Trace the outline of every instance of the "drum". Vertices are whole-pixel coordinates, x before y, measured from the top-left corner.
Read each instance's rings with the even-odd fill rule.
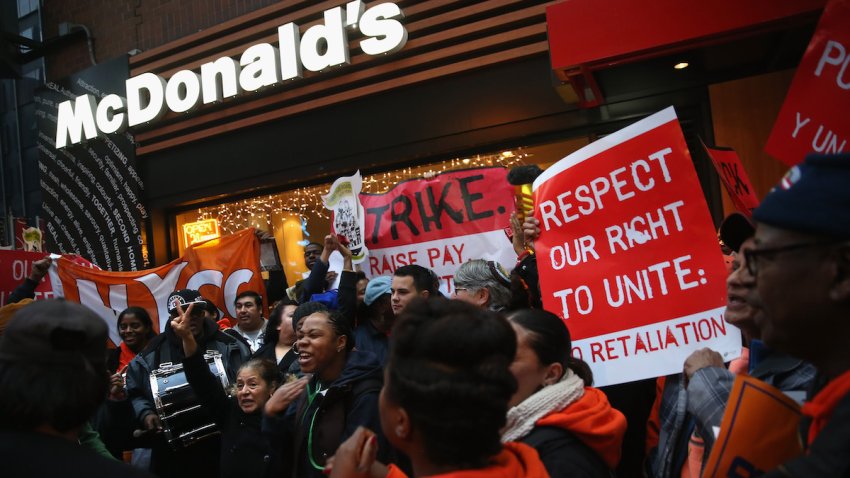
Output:
[[[162,423],[166,440],[173,449],[185,448],[203,439],[218,434],[219,430],[211,416],[203,409],[194,391],[188,382],[182,364],[161,363],[160,368],[150,374],[150,384],[157,412]],[[230,385],[219,352],[207,351],[204,358],[211,372],[220,379],[222,386],[225,390]]]

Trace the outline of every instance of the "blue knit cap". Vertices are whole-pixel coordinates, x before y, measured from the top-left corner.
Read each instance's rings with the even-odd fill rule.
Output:
[[[837,239],[850,239],[850,154],[823,155],[811,154],[806,157],[804,162],[791,168],[782,179],[769,193],[753,213],[753,218],[758,222],[781,228],[805,233],[828,236]]]
[[[364,301],[367,306],[372,304],[376,300],[383,295],[391,293],[391,277],[387,276],[379,276],[371,279],[367,284]]]

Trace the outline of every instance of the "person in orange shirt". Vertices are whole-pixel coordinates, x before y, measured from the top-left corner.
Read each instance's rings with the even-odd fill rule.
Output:
[[[505,424],[509,401],[517,389],[517,383],[510,370],[516,351],[516,336],[508,322],[496,313],[459,301],[419,300],[409,303],[394,329],[384,387],[379,400],[382,429],[392,445],[411,459],[413,477],[466,478],[544,478],[549,476],[536,451],[523,443],[502,443],[500,431]],[[393,464],[386,468],[374,460],[377,441],[372,431],[360,427],[338,450],[329,467],[331,477],[377,477],[400,478],[408,476]]]
[[[511,313],[508,318],[517,335],[518,349],[511,370],[518,382],[518,390],[511,399],[507,425],[502,432],[502,442],[519,441],[535,447],[551,477],[610,477],[620,460],[622,443],[626,428],[626,418],[621,412],[612,408],[603,392],[590,386],[593,380],[592,372],[586,363],[573,357],[569,331],[562,320],[553,313],[538,309],[527,309]]]

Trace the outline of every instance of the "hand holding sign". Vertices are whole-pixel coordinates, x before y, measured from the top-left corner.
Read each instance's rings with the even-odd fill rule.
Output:
[[[527,220],[522,227],[529,238],[540,234],[535,242],[544,308],[557,312],[567,321],[573,338],[573,353],[589,363],[599,386],[678,372],[687,355],[698,348],[708,346],[718,350],[726,361],[740,352],[740,339],[722,319],[722,309],[725,304],[725,271],[714,231],[688,151],[672,107],[578,150],[549,168],[534,182],[535,220]]]

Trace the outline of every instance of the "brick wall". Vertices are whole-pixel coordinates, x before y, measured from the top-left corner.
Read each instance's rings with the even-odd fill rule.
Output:
[[[85,25],[93,33],[95,58],[99,62],[113,58],[134,49],[147,50],[282,0],[43,0],[43,29],[45,39],[58,35],[59,23],[66,22]],[[87,44],[81,36],[61,46],[46,58],[46,74],[48,79],[58,79],[91,66]]]

